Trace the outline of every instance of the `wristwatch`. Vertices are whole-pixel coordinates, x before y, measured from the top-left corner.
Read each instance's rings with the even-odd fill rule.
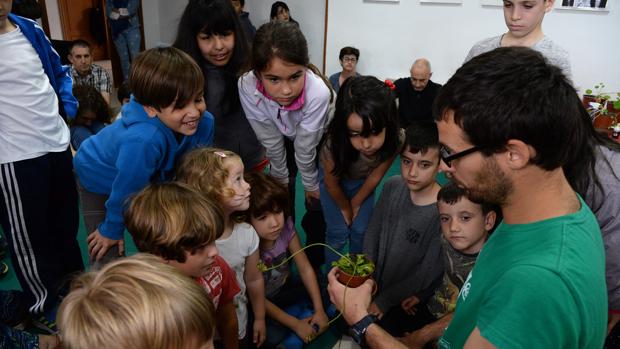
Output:
[[[372,314],[368,314],[363,318],[351,327],[350,332],[351,336],[355,342],[363,348],[368,348],[366,343],[365,334],[369,326],[377,320],[376,316]]]

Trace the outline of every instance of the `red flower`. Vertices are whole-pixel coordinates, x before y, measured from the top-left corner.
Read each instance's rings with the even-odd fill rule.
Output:
[[[390,87],[390,90],[394,91],[396,87],[392,81],[388,79],[387,78],[384,82],[388,87],[389,89]]]

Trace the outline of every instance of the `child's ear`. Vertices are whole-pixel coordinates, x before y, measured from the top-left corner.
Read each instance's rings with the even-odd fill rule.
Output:
[[[152,118],[156,117],[159,111],[157,108],[150,106],[148,106],[144,105],[143,107],[148,116]]]
[[[497,215],[495,211],[491,210],[485,215],[484,224],[484,228],[487,232],[491,230],[494,226],[496,221]]]

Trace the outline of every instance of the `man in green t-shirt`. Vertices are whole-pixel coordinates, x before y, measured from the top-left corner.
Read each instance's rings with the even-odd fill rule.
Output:
[[[460,292],[453,319],[439,343],[439,348],[602,348],[606,334],[607,302],[605,279],[605,259],[601,234],[594,215],[568,183],[562,165],[576,162],[573,146],[579,146],[587,138],[589,118],[571,84],[558,67],[549,64],[540,53],[524,47],[505,47],[477,56],[460,68],[442,89],[436,99],[434,109],[441,144],[442,170],[474,199],[500,205],[504,220],[487,242]],[[365,343],[374,348],[395,347],[399,345],[367,317],[365,308],[370,300],[371,280],[357,289],[348,289],[344,300],[344,286],[337,284],[331,271],[329,289],[332,300]]]

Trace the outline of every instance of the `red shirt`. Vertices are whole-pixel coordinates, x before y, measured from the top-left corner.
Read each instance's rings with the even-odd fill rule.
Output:
[[[196,282],[204,288],[211,297],[216,309],[220,303],[225,304],[232,302],[234,298],[240,291],[235,274],[230,268],[223,258],[218,255],[215,259],[213,266],[207,274],[196,279]]]

